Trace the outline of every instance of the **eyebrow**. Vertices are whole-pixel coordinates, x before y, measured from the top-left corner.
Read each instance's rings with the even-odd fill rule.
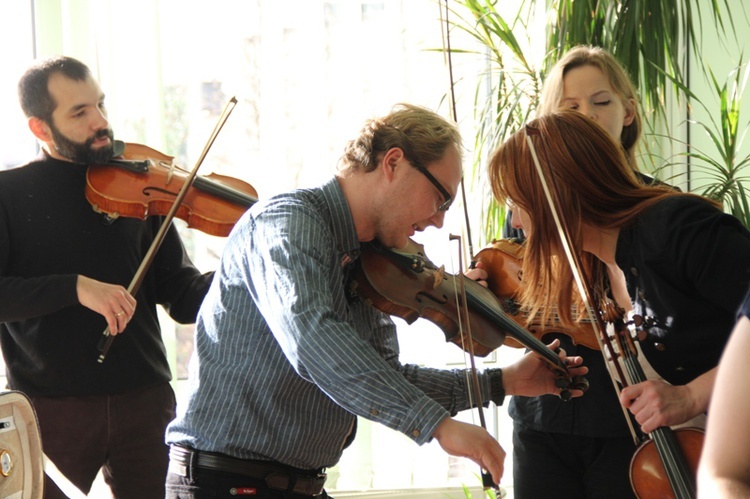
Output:
[[[613,91],[612,91],[604,89],[593,93],[590,97],[594,97],[593,98],[601,96],[603,94],[609,94],[609,95],[613,94]],[[576,97],[563,97],[562,102],[574,100],[578,100],[577,99]]]
[[[89,106],[89,104],[87,103],[81,103],[73,106],[69,109],[67,110],[68,114],[74,114],[85,108]],[[97,106],[104,102],[105,98],[106,97],[104,93],[101,93],[97,102],[96,105]]]

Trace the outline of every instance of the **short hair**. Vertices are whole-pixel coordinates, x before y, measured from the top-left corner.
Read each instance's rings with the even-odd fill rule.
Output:
[[[402,103],[394,106],[390,114],[384,117],[371,119],[366,122],[357,138],[348,142],[340,162],[340,171],[344,173],[357,171],[366,173],[375,170],[379,161],[384,153],[393,148],[401,148],[406,159],[412,163],[424,166],[441,159],[449,146],[454,145],[461,154],[461,138],[457,127],[436,113],[423,107]]]
[[[608,80],[613,89],[622,100],[624,105],[629,106],[628,100],[632,99],[634,103],[634,118],[631,124],[624,127],[621,134],[620,141],[631,167],[637,170],[635,158],[635,149],[642,132],[642,118],[639,110],[637,92],[635,87],[623,65],[608,51],[600,47],[581,45],[571,49],[552,67],[544,83],[538,111],[538,116],[558,110],[563,97],[564,77],[570,70],[584,66],[592,66],[601,70]]]
[[[52,115],[57,105],[49,91],[48,84],[50,77],[58,72],[68,78],[77,81],[82,81],[92,76],[89,68],[81,62],[73,58],[65,56],[57,56],[37,62],[27,69],[20,79],[18,85],[18,93],[20,105],[26,117],[36,117],[51,124]]]

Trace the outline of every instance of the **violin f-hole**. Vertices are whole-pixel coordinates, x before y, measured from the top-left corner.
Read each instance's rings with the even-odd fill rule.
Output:
[[[444,293],[439,297],[428,293],[423,291],[418,291],[415,296],[417,302],[422,303],[425,301],[429,301],[443,306],[448,303],[448,298]],[[424,297],[424,300],[421,298]]]

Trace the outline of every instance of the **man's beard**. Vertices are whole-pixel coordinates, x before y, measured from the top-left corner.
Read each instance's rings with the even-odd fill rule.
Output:
[[[50,124],[52,135],[57,152],[64,157],[76,163],[85,164],[107,164],[113,157],[113,132],[109,127],[98,131],[95,135],[91,137],[82,143],[73,141],[64,136],[54,124]],[[110,137],[110,145],[96,149],[92,149],[92,145],[94,141],[102,137]]]

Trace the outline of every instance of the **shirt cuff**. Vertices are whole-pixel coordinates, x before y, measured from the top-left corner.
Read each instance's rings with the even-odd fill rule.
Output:
[[[504,388],[503,384],[502,369],[490,369],[488,371],[490,382],[490,400],[498,406],[502,406],[506,394]]]

